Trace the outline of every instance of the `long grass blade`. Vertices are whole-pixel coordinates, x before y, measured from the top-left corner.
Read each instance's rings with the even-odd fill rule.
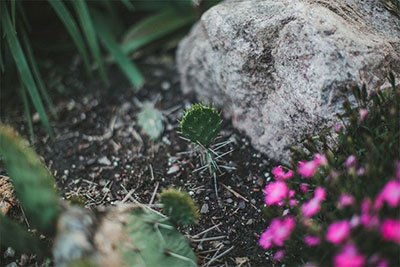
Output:
[[[34,143],[34,135],[32,119],[32,115],[30,109],[29,103],[24,86],[22,84],[19,89],[20,94],[23,101],[24,111],[28,125],[29,134],[31,143]]]
[[[48,93],[41,75],[38,66],[36,62],[30,42],[26,33],[22,28],[21,30],[22,40],[24,44],[25,51],[26,51],[27,58],[30,64],[31,69],[36,81],[40,92],[53,116],[56,116],[54,105]]]
[[[175,11],[171,9],[166,10],[161,12],[148,18],[144,19],[140,22],[136,24],[126,33],[122,47],[124,53],[131,53],[143,46],[169,34],[170,34],[183,27],[189,25],[194,22],[195,18],[195,14],[192,12],[188,12],[187,14],[178,16]]]
[[[57,14],[60,20],[61,20],[72,39],[81,55],[87,72],[90,73],[90,63],[89,56],[87,52],[83,38],[75,21],[65,5],[61,0],[48,0],[49,3]]]
[[[11,16],[13,28],[16,29],[16,0],[12,0],[10,1],[11,9]]]
[[[94,20],[99,37],[104,46],[110,53],[113,56],[119,67],[124,73],[136,90],[140,88],[144,84],[144,79],[137,67],[135,66],[123,52],[109,30],[104,22],[104,20],[99,13],[93,13]]]
[[[76,0],[71,2],[72,3],[79,18],[80,24],[85,36],[90,49],[94,58],[99,69],[100,75],[103,81],[108,84],[107,76],[105,70],[104,63],[102,58],[98,41],[91,17],[89,11],[88,7],[85,1],[81,0]]]
[[[129,10],[131,11],[134,10],[134,7],[130,0],[121,0],[122,4]]]
[[[24,53],[14,30],[13,29],[9,14],[7,8],[2,8],[1,11],[2,26],[5,34],[5,38],[7,42],[12,55],[21,80],[28,90],[30,96],[33,104],[38,113],[42,123],[46,131],[52,136],[52,130],[39,93],[26,59]]]

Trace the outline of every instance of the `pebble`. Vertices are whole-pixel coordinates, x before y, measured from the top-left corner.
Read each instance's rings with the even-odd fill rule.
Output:
[[[100,158],[99,157],[98,162],[100,164],[109,166],[110,164],[111,166],[111,161],[105,156],[104,156]]]
[[[15,250],[13,248],[9,247],[8,247],[4,253],[4,258],[13,257],[14,257],[15,253]]]
[[[205,214],[209,212],[209,208],[208,204],[203,204],[201,208],[200,213]]]
[[[168,175],[172,174],[177,173],[180,169],[179,165],[175,164],[173,165],[168,169],[167,173]]]
[[[240,201],[239,204],[239,208],[241,209],[245,209],[246,205],[244,201]]]
[[[8,267],[18,267],[18,265],[14,262],[11,263],[5,266]]]
[[[249,219],[246,223],[246,225],[252,225],[253,223],[253,219]]]
[[[226,199],[227,204],[228,203],[232,203],[233,202],[232,198],[227,198],[229,199]]]

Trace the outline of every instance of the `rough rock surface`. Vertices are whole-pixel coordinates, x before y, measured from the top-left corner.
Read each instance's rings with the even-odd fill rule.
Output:
[[[364,82],[375,89],[381,86],[383,79],[391,68],[396,73],[400,73],[400,21],[399,16],[388,11],[381,1],[375,0],[252,0],[250,1],[226,1],[210,9],[193,28],[190,34],[181,42],[177,54],[178,67],[184,92],[195,91],[201,101],[209,102],[222,107],[227,115],[232,117],[234,126],[245,132],[251,139],[254,146],[272,158],[278,160],[287,161],[290,155],[289,148],[303,140],[306,135],[315,133],[333,123],[342,105],[343,96],[349,94],[349,84]]]

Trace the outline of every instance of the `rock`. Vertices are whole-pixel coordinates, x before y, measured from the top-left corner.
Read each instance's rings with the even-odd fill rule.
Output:
[[[390,69],[400,74],[400,20],[398,15],[387,10],[380,0],[348,0],[344,1],[324,0],[263,0],[241,1],[234,0],[221,3],[207,11],[193,28],[188,36],[180,43],[177,53],[177,60],[183,92],[195,91],[200,101],[210,102],[223,108],[225,115],[231,117],[234,126],[243,131],[251,138],[253,146],[273,159],[288,162],[290,155],[290,147],[300,143],[307,135],[317,133],[322,129],[333,125],[337,113],[341,111],[343,97],[350,94],[349,85],[356,83],[366,83],[371,90],[381,87]]]
[[[208,204],[203,204],[201,208],[200,213],[205,214],[209,212],[209,208]]]
[[[100,158],[99,157],[98,162],[99,164],[108,166],[111,165],[111,161],[105,156],[104,156]]]

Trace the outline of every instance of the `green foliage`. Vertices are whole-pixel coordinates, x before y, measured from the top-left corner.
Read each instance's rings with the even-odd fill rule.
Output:
[[[124,260],[128,266],[169,266],[180,267],[197,266],[196,261],[196,257],[184,236],[178,232],[172,224],[168,220],[153,212],[147,211],[141,208],[136,208],[132,213],[126,226],[125,230],[132,244],[129,247],[120,245],[121,252],[122,251]]]
[[[163,191],[160,195],[160,201],[163,205],[164,212],[174,224],[179,225],[187,225],[191,224],[196,223],[199,217],[198,209],[195,204],[191,197],[186,192],[182,192],[174,189],[168,189]]]
[[[93,69],[98,69],[100,76],[106,84],[108,80],[105,63],[116,63],[136,90],[142,87],[144,79],[141,73],[129,57],[140,49],[144,50],[149,47],[159,49],[163,48],[168,49],[174,48],[177,44],[177,38],[181,38],[202,12],[219,1],[205,1],[198,7],[191,1],[131,1],[127,0],[115,1],[95,1],[79,0],[75,1],[53,0],[34,3],[43,6],[44,11],[48,5],[61,22],[83,60],[86,71],[90,74]],[[16,69],[21,86],[31,97],[22,103],[26,114],[30,116],[30,103],[37,111],[45,129],[50,134],[52,133],[46,109],[42,102],[46,103],[48,108],[55,116],[51,101],[41,75],[34,49],[37,45],[30,45],[36,41],[44,44],[43,40],[30,40],[31,34],[32,16],[25,15],[26,1],[0,1],[0,20],[1,24],[0,35],[4,41],[0,47],[0,72],[6,75],[11,84],[10,89],[18,86],[12,76]],[[130,27],[123,23],[128,11],[130,19],[138,17],[143,18]],[[102,55],[102,48],[111,56]],[[13,63],[9,58],[8,54],[12,55]],[[60,42],[53,38],[53,43]]]
[[[55,225],[59,210],[59,202],[57,194],[55,190],[55,185],[54,178],[40,161],[37,155],[26,144],[23,139],[19,137],[17,133],[7,126],[0,125],[0,153],[12,182],[15,189],[16,195],[20,202],[24,210],[28,220],[32,227],[36,228],[44,233],[51,234],[55,233]]]
[[[186,110],[180,122],[180,129],[183,136],[187,138],[194,143],[199,144],[207,149],[210,146],[219,133],[221,128],[222,120],[220,115],[218,111],[211,107],[206,106],[202,104],[194,104],[187,110]]]
[[[44,256],[48,250],[46,244],[37,237],[29,233],[21,226],[5,217],[0,213],[0,233],[1,241],[0,245],[5,244],[3,245],[10,246],[17,250],[21,253],[33,253],[39,256]]]
[[[143,103],[142,106],[140,113],[138,115],[138,123],[142,130],[153,140],[154,140],[158,139],[161,135],[164,129],[163,120],[163,116],[161,112],[157,109],[156,109],[152,103],[146,102],[148,103]]]

